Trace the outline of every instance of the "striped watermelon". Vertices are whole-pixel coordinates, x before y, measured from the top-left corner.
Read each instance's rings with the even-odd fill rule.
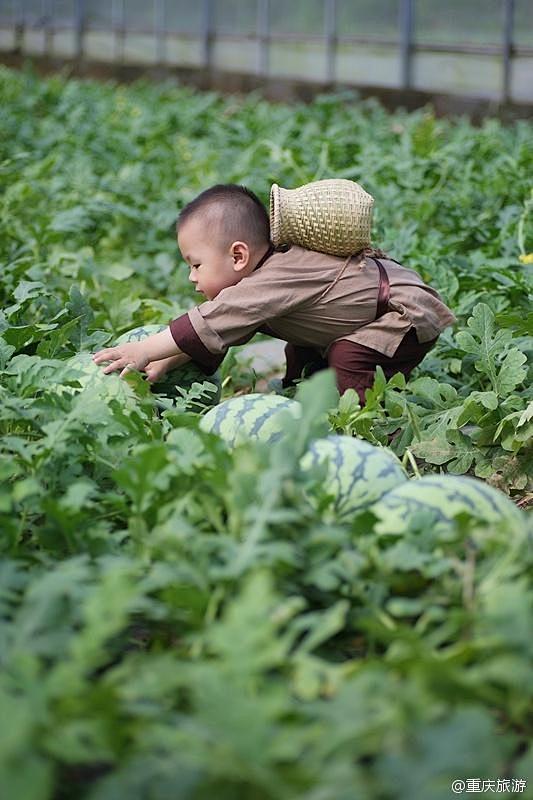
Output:
[[[375,528],[378,533],[401,534],[410,528],[414,514],[426,512],[433,516],[432,524],[442,529],[453,525],[453,517],[458,513],[467,512],[486,522],[494,522],[505,520],[514,525],[522,526],[522,514],[507,496],[498,490],[477,479],[465,476],[435,475],[409,481],[385,494],[371,509],[380,519]]]
[[[215,385],[216,389],[205,389],[202,398],[202,404],[193,404],[194,410],[200,410],[200,405],[215,405],[219,402],[221,394],[221,375],[217,372],[207,377],[195,363],[191,361],[181,367],[171,370],[159,381],[151,385],[152,392],[174,398],[178,398],[182,396],[176,387],[178,386],[186,390],[190,389],[193,383],[203,384],[207,382]],[[116,344],[139,341],[163,330],[169,326],[152,324],[135,328],[120,336]]]
[[[270,443],[277,441],[283,434],[283,420],[285,415],[280,412],[288,412],[295,417],[301,416],[301,408],[298,402],[276,395],[267,395],[259,393],[253,393],[242,396],[231,398],[207,412],[201,421],[200,427],[205,431],[217,434],[232,446],[246,439],[257,440]]]
[[[314,441],[300,462],[303,472],[309,471],[316,464],[328,463],[328,467],[325,487],[326,491],[334,497],[333,507],[327,510],[328,517],[333,510],[334,516],[341,517],[363,510],[376,501],[389,490],[404,483],[408,478],[397,457],[389,450],[350,436],[332,435]],[[309,497],[310,501],[314,503],[314,497]]]
[[[140,326],[130,330],[120,336],[116,341],[116,345],[132,342],[140,341],[156,333],[163,331],[168,326],[161,324],[147,324],[149,325]]]

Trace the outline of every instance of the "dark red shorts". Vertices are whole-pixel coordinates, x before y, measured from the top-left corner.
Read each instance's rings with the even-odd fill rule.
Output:
[[[391,378],[395,373],[400,372],[407,377],[434,345],[438,339],[423,343],[418,342],[415,329],[411,328],[404,337],[393,357],[388,357],[371,348],[346,340],[335,341],[329,348],[327,359],[323,359],[317,349],[286,344],[285,351],[287,364],[286,373],[282,383],[284,388],[291,386],[296,379],[300,378],[305,367],[307,367],[306,374],[310,375],[319,370],[329,367],[335,369],[338,391],[341,396],[348,388],[356,389],[362,405],[365,401],[365,391],[373,385],[377,365],[381,366],[387,379]]]

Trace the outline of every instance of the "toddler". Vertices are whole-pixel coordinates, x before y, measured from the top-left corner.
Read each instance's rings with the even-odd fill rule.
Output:
[[[213,186],[183,208],[177,223],[178,246],[190,269],[190,280],[206,300],[171,322],[166,330],[140,341],[104,349],[93,355],[95,363],[111,362],[103,368],[106,374],[119,369],[122,376],[131,367],[144,371],[152,383],[168,371],[193,359],[209,377],[218,368],[230,346],[244,344],[259,331],[286,341],[286,373],[281,385],[286,389],[303,375],[329,366],[334,369],[340,395],[348,388],[355,388],[363,405],[366,389],[372,386],[378,364],[387,378],[400,371],[407,377],[435,343],[441,331],[456,320],[436,291],[425,284],[416,272],[399,264],[382,252],[368,247],[346,258],[329,255],[293,245],[275,250],[270,240],[270,226],[267,211],[255,194],[244,187],[232,184]]]

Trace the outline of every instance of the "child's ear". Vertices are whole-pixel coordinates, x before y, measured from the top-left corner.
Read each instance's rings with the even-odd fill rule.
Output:
[[[239,271],[243,269],[248,265],[250,258],[250,251],[248,246],[245,242],[239,241],[235,241],[231,246],[230,250],[235,270]]]

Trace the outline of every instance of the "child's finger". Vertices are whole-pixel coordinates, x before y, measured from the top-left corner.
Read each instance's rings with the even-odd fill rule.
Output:
[[[117,358],[118,354],[116,348],[109,348],[96,352],[98,353],[93,354],[93,361],[97,364],[103,363],[105,361]]]
[[[118,359],[103,368],[103,374],[109,374],[119,369],[123,369],[126,365],[125,359]]]

